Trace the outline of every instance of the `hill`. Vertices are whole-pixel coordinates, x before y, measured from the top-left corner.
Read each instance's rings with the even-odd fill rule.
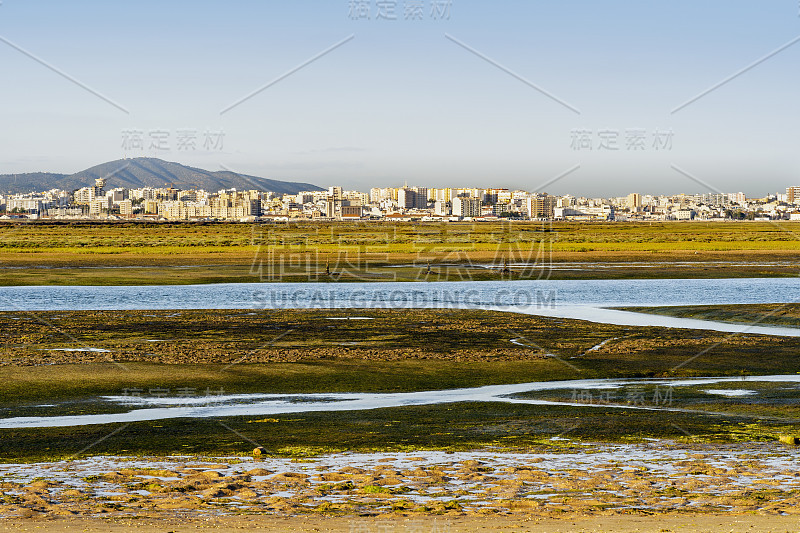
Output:
[[[54,183],[68,177],[68,174],[47,173],[38,172],[32,173],[12,174],[0,175],[0,193],[12,192],[13,193],[25,193],[35,191],[49,190],[55,187]]]
[[[188,189],[203,189],[209,191],[234,188],[241,190],[255,189],[274,192],[278,194],[295,194],[301,191],[322,190],[318,186],[306,183],[282,181],[241,174],[229,171],[209,171],[155,158],[133,158],[107,162],[70,175],[55,173],[32,173],[0,175],[0,192],[24,193],[35,191],[42,191],[56,188],[70,191],[93,184],[96,178],[107,178],[107,188],[120,188],[163,187],[173,185],[177,188]]]

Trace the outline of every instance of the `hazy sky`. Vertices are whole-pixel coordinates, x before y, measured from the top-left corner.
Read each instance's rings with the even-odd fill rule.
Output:
[[[362,189],[400,185],[508,187],[576,195],[740,191],[757,196],[800,184],[800,42],[793,44],[678,111],[672,111],[800,36],[800,7],[797,0],[586,1],[412,0],[353,2],[348,0],[158,1],[1,0],[0,7],[0,173],[36,171],[74,172],[122,156],[152,156],[214,170],[225,169],[267,177]],[[274,84],[223,113],[225,109],[277,79]],[[357,3],[367,6],[370,19],[365,19]]]

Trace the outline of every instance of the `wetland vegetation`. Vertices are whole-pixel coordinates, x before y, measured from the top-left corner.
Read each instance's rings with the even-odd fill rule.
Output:
[[[799,222],[668,222],[660,223],[488,222],[474,223],[306,222],[241,224],[225,223],[44,222],[0,223],[0,285],[131,285],[274,281],[445,281],[519,279],[721,278],[732,277],[776,277],[797,275],[800,264],[792,255],[800,249]]]
[[[4,341],[0,374],[0,412],[2,418],[120,411],[121,407],[91,400],[136,390],[143,394],[178,394],[181,390],[200,395],[209,390],[227,393],[400,392],[450,389],[496,384],[596,378],[638,378],[725,375],[794,374],[800,370],[800,338],[647,327],[626,327],[489,311],[415,310],[125,311],[0,313],[0,337]],[[687,411],[634,411],[595,405],[540,406],[474,402],[343,412],[324,412],[269,416],[239,416],[220,419],[182,419],[59,428],[1,429],[0,460],[11,461],[67,457],[90,445],[90,454],[223,454],[247,452],[256,441],[271,453],[285,455],[350,450],[474,449],[488,446],[511,449],[560,444],[550,438],[562,435],[581,440],[623,441],[662,438],[708,441],[773,440],[793,427],[799,411],[790,390],[774,403],[768,390],[756,397],[697,396],[675,388],[673,402]],[[569,402],[574,391],[540,393],[540,398]]]

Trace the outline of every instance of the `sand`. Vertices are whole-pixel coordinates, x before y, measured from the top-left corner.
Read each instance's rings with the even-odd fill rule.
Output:
[[[390,518],[304,517],[278,518],[263,516],[225,517],[205,519],[175,519],[149,520],[76,518],[41,520],[7,520],[0,522],[0,532],[29,532],[52,533],[68,531],[121,533],[134,530],[138,533],[185,533],[203,531],[222,533],[248,531],[293,532],[400,533],[461,533],[482,531],[551,533],[566,532],[603,532],[674,533],[727,532],[736,533],[797,531],[800,524],[795,516],[723,515],[689,515],[586,517],[566,519],[545,519],[502,517],[458,517],[454,518],[432,517],[413,518],[397,517]]]
[[[391,454],[340,453],[297,459],[274,457],[96,457],[56,462],[0,465],[0,518],[3,527],[80,529],[96,527],[103,530],[117,524],[171,524],[165,531],[177,531],[172,523],[219,529],[260,527],[265,530],[323,530],[385,533],[407,531],[444,533],[480,529],[546,531],[659,531],[758,530],[798,531],[800,522],[800,448],[773,443],[749,443],[720,445],[656,442],[632,444],[581,444],[535,452],[514,453],[489,450],[451,453],[437,451]],[[708,521],[718,514],[727,517],[717,524]]]

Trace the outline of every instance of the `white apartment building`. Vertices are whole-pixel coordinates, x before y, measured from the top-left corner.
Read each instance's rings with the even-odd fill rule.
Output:
[[[452,215],[464,218],[477,217],[481,216],[481,205],[482,203],[480,198],[462,197],[456,197],[452,199]]]

